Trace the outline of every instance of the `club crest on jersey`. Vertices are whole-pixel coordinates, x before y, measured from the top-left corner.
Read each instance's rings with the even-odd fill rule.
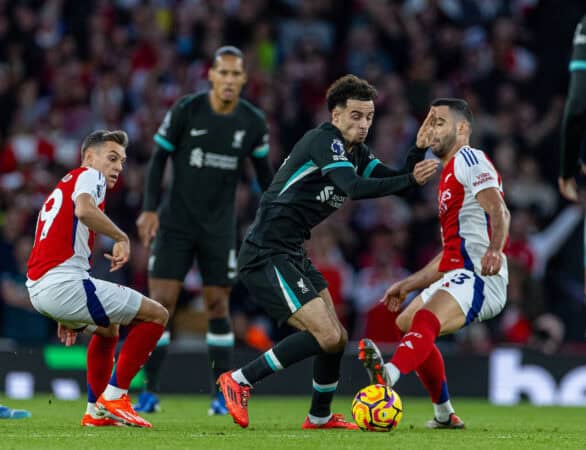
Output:
[[[68,174],[64,176],[61,180],[61,181],[65,183],[66,182],[70,181],[72,178],[72,176],[69,172]]]
[[[238,130],[234,132],[234,133],[232,145],[232,148],[241,148],[242,146],[243,139],[246,133],[246,130]]]
[[[344,153],[344,146],[342,142],[338,139],[333,139],[333,140],[331,144],[331,149],[334,154],[339,155],[343,155]]]
[[[447,212],[448,208],[448,202],[452,197],[450,189],[446,189],[439,194],[439,215],[441,216]]]

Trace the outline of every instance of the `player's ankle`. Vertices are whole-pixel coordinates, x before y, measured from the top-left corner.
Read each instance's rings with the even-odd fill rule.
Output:
[[[123,395],[127,394],[128,390],[119,388],[110,384],[108,384],[102,395],[103,395],[104,399],[109,401],[114,400],[120,399]]]
[[[252,387],[252,385],[247,379],[244,375],[241,369],[239,369],[231,373],[231,375],[232,379],[238,383],[238,384],[250,387]]]
[[[390,387],[394,386],[394,385],[399,379],[401,375],[401,374],[398,368],[393,364],[389,362],[385,364],[384,365],[384,374],[385,380]]]

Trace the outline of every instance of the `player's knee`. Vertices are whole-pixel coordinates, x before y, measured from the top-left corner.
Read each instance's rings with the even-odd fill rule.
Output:
[[[342,340],[342,332],[336,327],[334,327],[326,331],[325,331],[318,336],[318,341],[323,350],[328,353],[335,353],[339,352],[341,340]]]
[[[411,320],[410,319],[407,315],[401,314],[395,319],[395,322],[398,328],[404,333],[406,333],[409,329],[410,324]]]
[[[169,312],[166,307],[161,304],[156,302],[152,302],[151,322],[156,323],[163,326],[166,326],[169,318]]]
[[[218,295],[211,298],[206,302],[208,317],[212,319],[215,318],[221,318],[228,317],[229,313],[229,305],[228,298],[222,295]]]
[[[204,300],[208,314],[209,319],[220,319],[228,316],[230,310],[229,307],[229,300],[230,293],[229,289],[221,287],[217,287],[205,287],[203,293]]]
[[[339,344],[339,351],[343,351],[345,348],[348,341],[348,334],[346,329],[342,326],[340,326],[340,330],[341,334]]]

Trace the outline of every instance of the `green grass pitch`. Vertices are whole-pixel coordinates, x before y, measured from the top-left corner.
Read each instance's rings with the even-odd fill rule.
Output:
[[[22,420],[0,420],[0,449],[105,449],[109,450],[152,449],[359,449],[500,449],[535,449],[586,448],[585,409],[579,408],[535,407],[527,405],[512,407],[496,407],[479,400],[455,399],[458,413],[468,425],[467,430],[426,430],[423,423],[431,417],[431,405],[423,399],[403,398],[405,415],[398,429],[390,433],[375,433],[325,430],[303,431],[300,426],[309,405],[309,397],[252,397],[250,405],[251,422],[248,429],[241,429],[228,417],[207,417],[208,398],[201,396],[164,396],[162,400],[164,412],[144,416],[153,422],[153,429],[119,428],[82,428],[79,423],[86,404],[82,401],[57,401],[48,396],[38,396],[32,400],[12,401],[2,400],[11,406],[29,409],[33,414],[33,418]],[[342,397],[335,400],[334,410],[350,416],[350,398]]]

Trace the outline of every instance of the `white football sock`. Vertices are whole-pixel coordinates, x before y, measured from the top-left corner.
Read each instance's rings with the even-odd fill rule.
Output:
[[[111,385],[112,384],[108,384],[103,394],[105,400],[116,400],[122,397],[122,395],[126,394],[129,390],[119,388]]]
[[[238,383],[242,385],[246,385],[247,386],[252,387],[252,385],[246,378],[243,374],[241,369],[239,369],[231,373],[232,378]]]
[[[308,414],[308,419],[309,417],[310,422],[316,425],[323,425],[327,423],[329,421],[333,414],[330,413],[328,416],[324,417],[317,417],[310,414]]]
[[[449,419],[451,414],[455,412],[450,400],[448,400],[440,404],[433,404],[435,418],[440,422],[447,422]]]
[[[385,375],[385,379],[390,387],[394,386],[394,385],[398,380],[400,378],[401,374],[398,368],[393,364],[389,362],[389,363],[384,364]]]
[[[87,405],[86,410],[86,414],[90,414],[91,416],[95,418],[102,417],[103,413],[98,410],[95,403],[92,403],[88,402]]]

